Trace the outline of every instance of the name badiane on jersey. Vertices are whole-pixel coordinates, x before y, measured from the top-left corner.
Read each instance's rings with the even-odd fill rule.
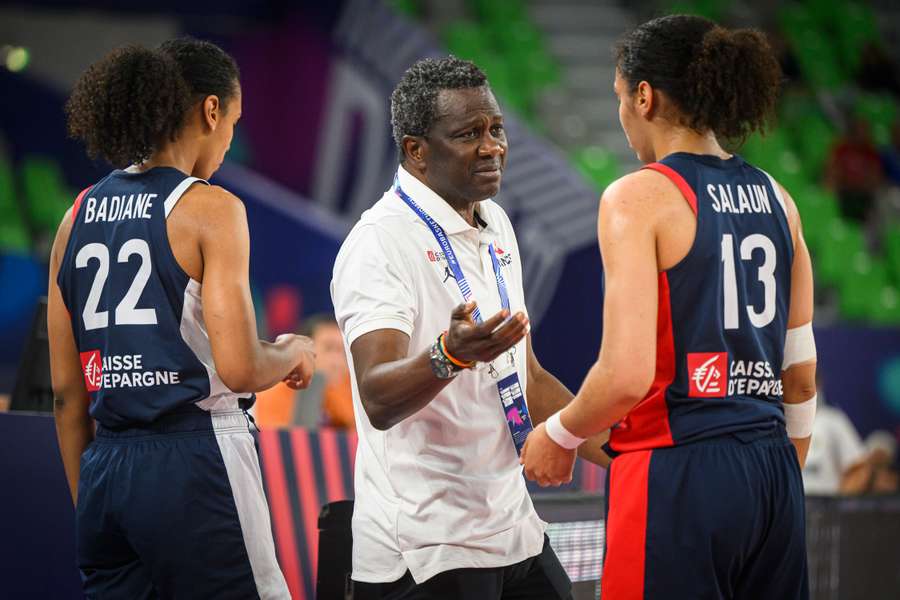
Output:
[[[170,246],[166,226],[167,217],[190,185],[207,183],[169,167],[157,167],[146,171],[116,170],[78,196],[72,210],[73,225],[57,279],[66,306],[70,314],[76,344],[80,355],[87,389],[91,397],[90,415],[104,426],[112,429],[150,423],[163,415],[195,406],[207,411],[239,409],[239,396],[227,388],[216,373],[201,307],[201,284],[189,277],[177,263]]]

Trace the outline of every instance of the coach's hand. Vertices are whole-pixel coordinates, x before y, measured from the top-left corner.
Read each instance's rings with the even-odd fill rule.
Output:
[[[283,334],[276,338],[276,344],[288,339],[296,353],[296,362],[294,367],[285,377],[283,381],[289,388],[296,390],[308,388],[314,372],[316,355],[314,349],[313,341],[308,337],[294,334]]]
[[[527,478],[537,482],[541,487],[556,486],[570,482],[572,477],[576,455],[576,449],[568,450],[563,448],[557,444],[547,435],[544,424],[540,423],[528,436],[520,456],[520,463],[524,465],[524,471]]]
[[[472,314],[476,307],[476,302],[468,302],[453,309],[449,328],[445,340],[446,350],[454,357],[464,362],[490,362],[523,339],[528,332],[530,327],[528,318],[521,311],[510,317],[508,310],[502,310],[480,324],[475,323]]]

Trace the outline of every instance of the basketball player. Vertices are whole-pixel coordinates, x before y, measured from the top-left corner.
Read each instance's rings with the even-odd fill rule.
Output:
[[[618,49],[615,90],[620,102],[619,115],[626,137],[646,167],[615,182],[604,192],[599,211],[599,237],[605,275],[604,333],[599,357],[574,400],[530,435],[522,456],[528,476],[544,482],[559,478],[560,455],[571,455],[584,438],[613,426],[609,445],[614,457],[608,482],[607,550],[602,581],[604,600],[639,599],[808,598],[803,491],[800,470],[808,448],[815,404],[815,347],[812,334],[813,292],[811,265],[797,210],[789,194],[770,176],[723,149],[718,140],[739,140],[764,127],[774,108],[782,73],[763,35],[753,30],[727,30],[697,16],[669,16],[647,22],[625,37]]]
[[[289,598],[288,590],[277,563],[255,447],[244,412],[255,393],[285,379],[298,388],[310,382],[313,360],[310,339],[286,334],[272,343],[258,340],[248,281],[249,240],[245,211],[240,199],[205,181],[220,167],[241,112],[241,93],[235,61],[213,43],[181,38],[151,50],[135,46],[119,48],[88,68],[78,82],[67,105],[70,133],[85,142],[88,153],[120,167],[81,193],[59,227],[51,256],[48,321],[57,431],[65,470],[76,507],[78,563],[88,598]]]

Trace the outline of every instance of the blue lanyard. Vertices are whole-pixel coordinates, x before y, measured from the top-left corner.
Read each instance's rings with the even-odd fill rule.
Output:
[[[410,208],[431,230],[446,258],[449,267],[460,290],[465,303],[472,299],[472,292],[449,240],[443,229],[437,222],[403,191],[397,178],[395,176],[394,187],[396,193]],[[510,310],[510,302],[507,287],[500,269],[500,264],[496,257],[493,242],[489,246],[489,252],[501,302],[502,309]],[[477,324],[482,322],[482,316],[477,305],[473,313],[473,318]]]
[[[520,454],[528,435],[533,429],[532,423],[519,378],[516,370],[497,381],[498,394],[516,452]],[[449,240],[442,227],[402,190],[395,176],[394,187],[396,193],[431,230],[443,252],[465,302],[469,302],[472,297],[472,292]],[[489,246],[489,252],[502,306],[506,311],[510,309],[508,290],[500,269],[500,265],[495,253],[494,246],[492,242]],[[477,324],[483,321],[477,305],[472,316]]]

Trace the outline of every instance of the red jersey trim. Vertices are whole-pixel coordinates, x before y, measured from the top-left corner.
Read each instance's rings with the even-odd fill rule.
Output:
[[[84,197],[89,190],[93,187],[91,185],[80,192],[76,198],[73,204],[71,216],[73,226],[74,225],[79,210]]]
[[[643,600],[645,588],[649,470],[652,451],[641,451],[622,455],[614,459],[610,467],[609,508],[606,525],[606,553],[601,583],[604,600]]]
[[[683,177],[677,171],[666,165],[658,162],[645,165],[643,168],[654,170],[662,174],[671,180],[678,188],[689,204],[695,215],[699,214],[698,213],[697,199],[694,191]]]
[[[670,427],[666,393],[676,375],[675,352],[672,322],[670,294],[667,273],[659,273],[658,284],[658,306],[656,352],[656,373],[648,394],[612,429],[610,437],[610,447],[617,452],[627,452],[674,445]]]

